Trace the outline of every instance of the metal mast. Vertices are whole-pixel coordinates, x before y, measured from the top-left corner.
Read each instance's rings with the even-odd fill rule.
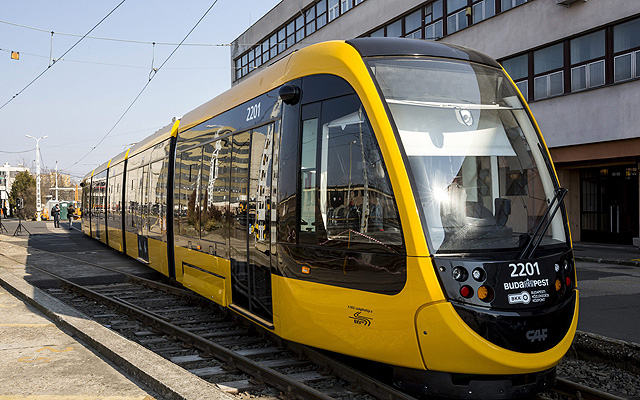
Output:
[[[40,160],[39,141],[48,137],[47,135],[44,136],[37,139],[34,137],[27,134],[25,136],[36,140],[36,220],[41,222],[41,213],[42,209],[41,196],[41,188],[40,167]]]

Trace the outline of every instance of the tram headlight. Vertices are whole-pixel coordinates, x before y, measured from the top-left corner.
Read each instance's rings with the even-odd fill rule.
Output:
[[[467,271],[464,267],[458,266],[452,270],[452,275],[455,280],[459,282],[462,282],[466,280],[468,276],[468,272]]]
[[[476,281],[481,282],[485,279],[485,271],[480,268],[475,268],[472,273],[472,276]]]

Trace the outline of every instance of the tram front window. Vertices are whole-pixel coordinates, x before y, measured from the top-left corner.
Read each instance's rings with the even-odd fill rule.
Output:
[[[538,227],[554,197],[556,187],[547,157],[543,152],[539,137],[513,86],[501,70],[473,63],[421,58],[373,58],[367,61],[391,112],[407,157],[413,186],[422,208],[430,250],[435,253],[508,249],[516,250],[526,246]],[[562,212],[557,212],[541,240],[540,247],[566,244],[567,239]]]

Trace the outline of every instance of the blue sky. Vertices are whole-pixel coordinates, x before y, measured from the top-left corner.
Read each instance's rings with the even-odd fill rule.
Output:
[[[112,128],[148,81],[152,66],[159,67],[174,49],[175,45],[155,45],[150,43],[179,43],[215,0],[193,0],[182,2],[163,0],[149,1],[127,0],[89,35],[91,36],[149,43],[140,44],[85,38],[32,85],[0,110],[0,163],[35,165],[35,140],[25,137],[26,133],[35,137],[49,136],[40,141],[42,166],[54,170],[56,161],[61,172],[80,177],[110,158],[169,123],[174,116],[181,116],[229,88],[231,80],[230,48],[226,46],[182,46],[157,74],[140,98],[102,144],[81,160]],[[49,52],[57,59],[80,38],[63,34],[84,35],[123,0],[98,1],[1,0],[0,12],[0,107],[49,66]],[[185,43],[192,44],[228,44],[277,4],[280,0],[219,0]],[[19,51],[19,61],[11,59],[11,51]],[[16,24],[44,30],[40,31],[12,25]],[[54,31],[52,47],[50,31]]]

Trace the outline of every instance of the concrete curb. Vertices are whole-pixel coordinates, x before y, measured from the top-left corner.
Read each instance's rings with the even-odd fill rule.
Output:
[[[593,257],[579,256],[575,256],[575,260],[578,261],[597,263],[606,263],[620,265],[640,267],[640,261],[629,260],[613,259],[601,258]]]
[[[164,399],[197,400],[203,399],[224,400],[229,400],[234,398],[223,392],[215,385],[203,380],[138,344],[127,339],[95,322],[88,317],[30,284],[23,279],[8,272],[0,267],[0,285],[15,296],[33,306],[48,317],[61,329],[73,335],[78,339],[156,392]]]

